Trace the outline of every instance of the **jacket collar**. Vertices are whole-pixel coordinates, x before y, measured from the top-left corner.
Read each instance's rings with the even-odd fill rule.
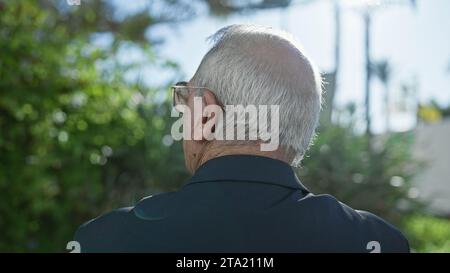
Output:
[[[301,183],[290,165],[282,161],[266,157],[250,155],[228,155],[212,159],[200,166],[192,177],[184,186],[195,183],[218,181],[239,181],[260,183],[271,184],[284,187],[301,190],[305,193],[309,193],[309,190]]]

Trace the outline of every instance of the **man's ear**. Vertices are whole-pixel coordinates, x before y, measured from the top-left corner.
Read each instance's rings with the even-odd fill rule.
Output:
[[[215,137],[214,133],[217,126],[219,120],[223,119],[223,114],[222,109],[217,98],[214,93],[209,90],[205,90],[203,94],[203,117],[202,121],[203,125],[203,139],[209,141],[214,139]]]
[[[219,105],[219,102],[214,93],[207,89],[206,88],[203,94],[203,106],[206,107],[210,105]]]

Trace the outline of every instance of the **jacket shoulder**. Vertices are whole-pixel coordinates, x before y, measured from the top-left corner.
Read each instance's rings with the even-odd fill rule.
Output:
[[[363,210],[356,210],[332,197],[331,198],[341,212],[340,214],[353,226],[353,230],[358,234],[359,234],[364,241],[366,248],[366,250],[370,252],[372,250],[371,245],[379,245],[380,248],[380,252],[397,252],[401,253],[405,252],[409,253],[410,250],[408,241],[401,231],[389,222],[374,214]]]
[[[173,213],[179,200],[177,192],[167,192],[154,195],[144,198],[133,208],[133,212],[134,216],[141,220],[148,220],[152,221],[165,219]]]
[[[314,220],[320,222],[319,226],[326,232],[342,239],[343,244],[352,246],[350,251],[356,251],[371,252],[371,245],[380,245],[380,252],[409,252],[409,245],[407,240],[403,234],[394,226],[385,220],[370,212],[360,210],[356,210],[338,200],[333,196],[325,194],[319,195],[310,195],[302,200],[309,202],[307,208],[310,210],[315,210],[320,217],[318,221],[316,216],[312,216]],[[334,227],[329,229],[325,227]]]
[[[81,247],[81,252],[104,252],[115,251],[120,244],[119,244],[118,240],[124,237],[116,235],[121,234],[126,227],[129,220],[130,214],[132,207],[127,207],[125,208],[121,208],[102,215],[85,223],[78,228],[73,239],[79,243]]]
[[[376,215],[372,213],[365,211],[359,210],[355,210],[362,218],[366,225],[369,234],[374,238],[380,238],[380,244],[381,252],[392,252],[409,253],[410,251],[409,243],[407,239],[400,230],[388,222]]]
[[[152,221],[162,220],[169,216],[173,211],[174,205],[176,203],[175,192],[168,192],[154,195],[144,198],[133,207],[128,207],[115,210],[100,216],[80,226],[76,232],[74,240],[80,243],[81,248],[81,252],[122,252],[129,251],[133,246],[136,241],[134,237],[137,233],[142,232],[142,224],[152,224]]]

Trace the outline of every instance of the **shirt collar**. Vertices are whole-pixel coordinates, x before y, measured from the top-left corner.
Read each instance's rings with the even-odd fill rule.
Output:
[[[301,183],[290,165],[282,161],[266,157],[250,155],[228,155],[215,158],[208,161],[199,167],[190,180],[186,184],[186,185],[203,182],[222,181],[241,181],[250,182],[271,184],[289,188],[298,189],[309,194],[309,190]]]

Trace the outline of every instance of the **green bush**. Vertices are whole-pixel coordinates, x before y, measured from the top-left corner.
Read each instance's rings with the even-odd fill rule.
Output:
[[[411,249],[416,252],[443,252],[450,253],[450,219],[439,218],[427,215],[415,215],[405,219],[403,226],[406,235],[410,241]]]
[[[131,205],[145,195],[163,188],[168,189],[175,188],[185,175],[180,145],[163,145],[162,138],[169,133],[170,125],[170,104],[154,102],[156,97],[163,95],[168,91],[147,88],[123,79],[128,68],[116,63],[113,49],[100,49],[93,46],[87,36],[73,34],[67,25],[57,23],[58,16],[39,6],[37,1],[0,1],[0,231],[0,251],[65,251],[66,243],[71,240],[75,230],[80,224],[113,208]],[[110,61],[108,70],[100,69],[102,62]],[[178,167],[166,172],[169,165]],[[146,64],[152,64],[152,60],[148,59]]]

